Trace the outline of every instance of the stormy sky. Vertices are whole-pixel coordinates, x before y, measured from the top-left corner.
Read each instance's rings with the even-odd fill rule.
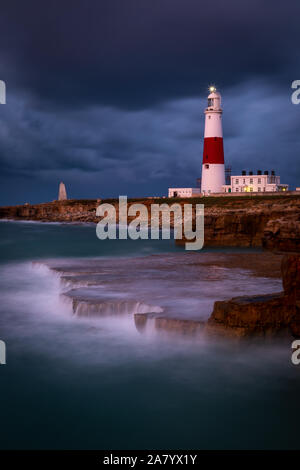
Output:
[[[274,169],[291,188],[300,185],[300,106],[291,103],[291,82],[300,78],[300,0],[275,1],[199,0],[92,0],[28,1],[3,0],[0,7],[0,78],[7,83],[7,104],[0,106],[0,173],[1,183],[0,204],[33,203],[57,199],[58,183],[64,180],[70,198],[117,197],[120,193],[133,197],[167,194],[168,186],[193,186],[201,171],[204,117],[208,84],[215,84],[222,93],[225,159],[233,168],[233,174],[239,174],[241,170]]]

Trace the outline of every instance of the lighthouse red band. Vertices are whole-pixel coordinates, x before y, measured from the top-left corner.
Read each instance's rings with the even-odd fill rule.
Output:
[[[203,160],[203,164],[207,163],[214,164],[224,164],[223,138],[221,137],[208,137],[204,139]]]
[[[205,111],[205,127],[204,138],[203,159],[202,170],[201,191],[204,195],[208,195],[212,193],[222,192],[222,187],[225,183],[224,156],[223,142],[222,121],[221,94],[216,91],[215,87],[210,87],[210,93],[208,97],[208,105]]]

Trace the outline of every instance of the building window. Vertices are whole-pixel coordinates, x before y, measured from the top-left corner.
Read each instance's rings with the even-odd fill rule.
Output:
[[[261,184],[261,178],[258,178],[258,184]]]
[[[209,169],[209,164],[205,164],[205,169]]]
[[[261,192],[261,187],[258,187],[258,192]]]
[[[239,184],[239,179],[236,179],[235,182],[237,184]]]
[[[253,178],[250,178],[250,184],[253,184]]]
[[[245,184],[245,177],[243,180],[243,184]]]
[[[239,190],[239,188],[236,188],[236,192],[240,191]]]
[[[251,187],[250,190],[250,192],[253,192],[253,187]]]

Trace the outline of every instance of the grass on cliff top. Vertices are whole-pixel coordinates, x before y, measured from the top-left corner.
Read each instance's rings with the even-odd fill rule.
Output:
[[[264,196],[252,195],[242,196],[216,197],[212,196],[208,197],[180,198],[159,198],[155,197],[151,198],[150,197],[146,198],[145,197],[139,198],[128,198],[128,203],[142,202],[149,205],[152,204],[164,204],[162,203],[171,204],[178,203],[203,204],[208,207],[219,206],[241,205],[243,203],[247,204],[260,203],[274,201],[274,202],[287,201],[287,202],[296,200],[300,201],[300,195],[285,195],[278,194],[274,195],[262,195]],[[65,201],[55,201],[37,204],[28,204],[29,206],[33,206],[53,204],[58,204],[66,206],[71,206],[79,204],[86,205],[97,205],[97,199],[70,199]],[[100,203],[105,203],[118,204],[119,200],[118,198],[113,198],[103,199],[99,198]]]
[[[137,202],[143,202],[151,204],[154,203],[160,204],[165,203],[169,204],[178,203],[204,204],[206,206],[218,206],[231,205],[237,203],[258,203],[266,201],[270,202],[271,201],[285,201],[300,200],[300,194],[298,195],[274,195],[254,196],[250,195],[244,196],[216,197],[205,197],[183,198],[128,198],[128,203]],[[118,198],[112,199],[104,199],[100,202],[118,203]]]

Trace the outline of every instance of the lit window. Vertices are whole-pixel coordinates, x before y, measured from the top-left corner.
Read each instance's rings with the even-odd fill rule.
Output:
[[[251,187],[250,190],[250,192],[253,192],[253,187]]]

